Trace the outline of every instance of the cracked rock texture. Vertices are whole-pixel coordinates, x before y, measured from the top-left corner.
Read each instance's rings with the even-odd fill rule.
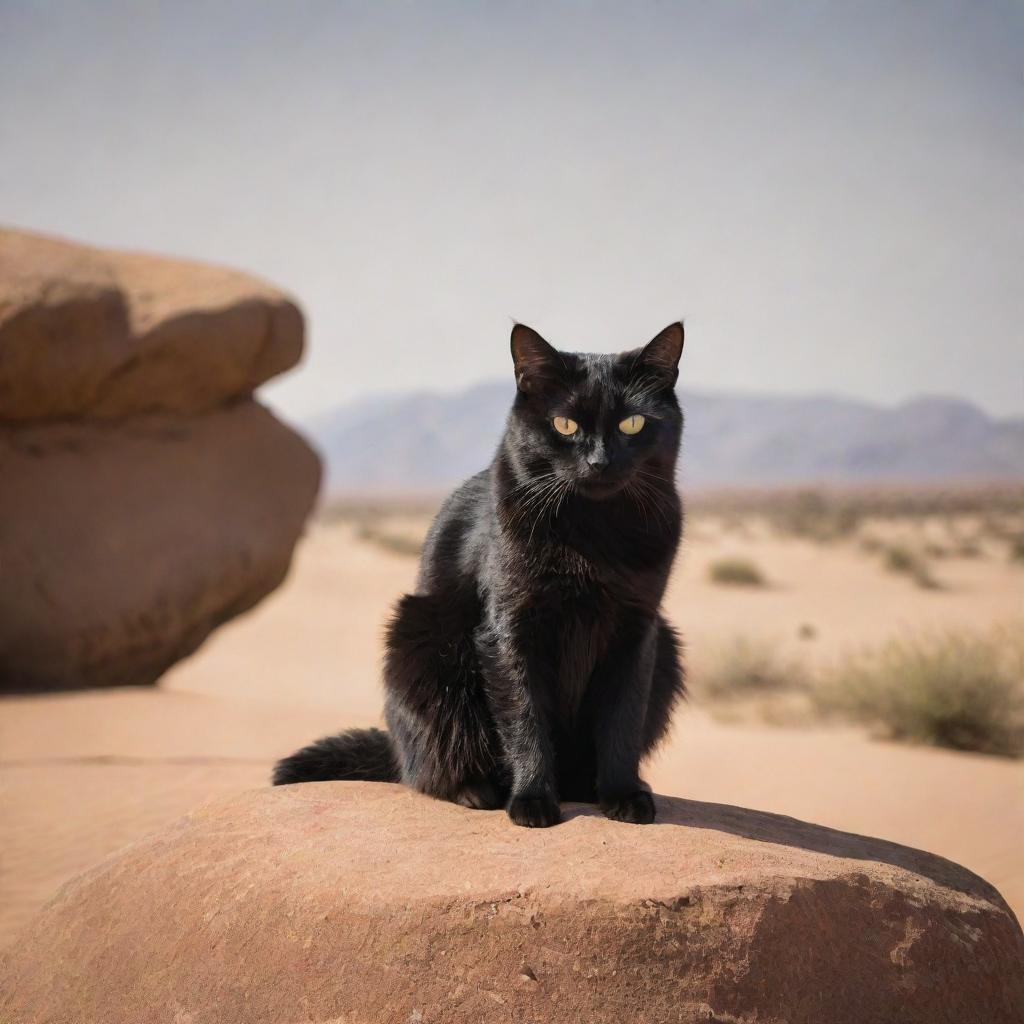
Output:
[[[0,691],[153,683],[173,662],[192,652],[217,625],[255,604],[281,582],[319,486],[319,460],[306,443],[252,399],[253,388],[299,361],[304,327],[299,310],[286,295],[245,274],[187,262],[100,250],[16,231],[0,230]]]
[[[515,828],[502,813],[473,811],[429,800],[397,786],[366,783],[319,783],[254,792],[200,809],[163,832],[134,844],[64,887],[15,944],[0,967],[0,1018],[11,1023],[76,1021],[247,1024],[407,1024],[411,1022],[747,1022],[761,1024],[1019,1024],[1024,1003],[1024,942],[1019,925],[994,888],[963,868],[930,854],[773,815],[726,806],[659,797],[659,824],[643,827],[609,822],[592,808],[569,805],[566,822],[548,831]]]

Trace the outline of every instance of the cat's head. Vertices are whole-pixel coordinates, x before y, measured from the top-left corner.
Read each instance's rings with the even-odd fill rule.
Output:
[[[518,391],[510,422],[519,469],[532,477],[553,474],[553,480],[571,484],[577,493],[596,500],[610,497],[653,476],[671,479],[680,440],[682,418],[674,390],[684,339],[683,323],[672,323],[642,348],[615,355],[569,353],[556,350],[533,329],[519,323],[512,329],[511,346]]]

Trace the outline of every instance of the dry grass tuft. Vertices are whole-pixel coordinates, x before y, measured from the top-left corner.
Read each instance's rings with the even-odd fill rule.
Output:
[[[806,674],[796,662],[782,656],[776,644],[766,640],[740,636],[724,643],[711,652],[709,663],[694,681],[699,695],[713,701],[760,696],[805,689],[808,682]]]
[[[927,520],[946,524],[946,532],[954,543],[965,519],[973,520],[972,529],[1006,540],[1022,529],[1020,510],[1024,501],[1024,485],[1014,484],[976,487],[837,487],[754,489],[716,489],[689,494],[690,513],[724,519],[736,530],[738,518],[753,517],[766,522],[780,535],[823,543],[839,542],[858,538],[868,523],[919,526]]]
[[[778,502],[772,510],[771,520],[778,531],[784,535],[825,543],[849,537],[857,531],[863,518],[863,510],[852,502],[811,490],[800,490],[790,494],[787,500]]]
[[[745,586],[764,586],[767,581],[756,563],[749,559],[740,557],[726,557],[715,560],[708,566],[708,577],[712,583]]]
[[[894,639],[878,649],[847,658],[811,692],[821,713],[849,718],[877,727],[890,738],[959,750],[1018,757],[1024,752],[1024,644],[1005,629],[985,636],[956,632],[922,634],[906,639]]]
[[[925,558],[912,549],[902,544],[891,544],[884,548],[883,561],[886,568],[891,572],[908,575],[916,585],[923,589],[941,589],[941,584],[932,574]]]

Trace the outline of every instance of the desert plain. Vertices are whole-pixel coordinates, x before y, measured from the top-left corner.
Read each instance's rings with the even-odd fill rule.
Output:
[[[1024,913],[1024,760],[888,740],[863,725],[806,714],[798,698],[713,700],[704,681],[720,669],[721,651],[741,638],[764,646],[781,663],[812,674],[894,637],[952,630],[1015,635],[1024,623],[1024,563],[977,518],[886,517],[828,539],[781,530],[759,514],[711,508],[691,515],[665,603],[666,614],[685,638],[693,694],[677,714],[671,738],[648,764],[645,776],[657,792],[775,812],[924,849],[960,863],[996,885],[1020,918]],[[66,881],[116,850],[212,798],[267,785],[272,762],[308,741],[341,728],[380,723],[382,636],[393,602],[415,584],[417,547],[429,523],[429,503],[363,502],[326,511],[310,522],[286,583],[254,610],[222,627],[192,656],[169,671],[157,686],[4,697],[0,703],[0,872],[0,946],[13,941],[19,928]],[[886,566],[885,547],[904,544],[930,552],[926,579]],[[757,586],[714,582],[710,569],[724,558],[754,565],[763,579]]]

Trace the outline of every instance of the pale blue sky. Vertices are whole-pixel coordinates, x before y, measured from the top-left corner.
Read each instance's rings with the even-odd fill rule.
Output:
[[[299,418],[370,390],[454,387],[508,372],[509,318],[525,320],[566,348],[610,350],[642,343],[667,322],[685,313],[689,331],[682,378],[690,386],[793,392],[830,391],[890,402],[923,392],[963,395],[998,413],[1024,413],[1024,68],[1024,5],[1016,2],[592,3],[16,3],[0,0],[0,220],[99,243],[193,256],[251,269],[294,290],[309,315],[311,350],[303,367],[266,391],[274,405]]]

